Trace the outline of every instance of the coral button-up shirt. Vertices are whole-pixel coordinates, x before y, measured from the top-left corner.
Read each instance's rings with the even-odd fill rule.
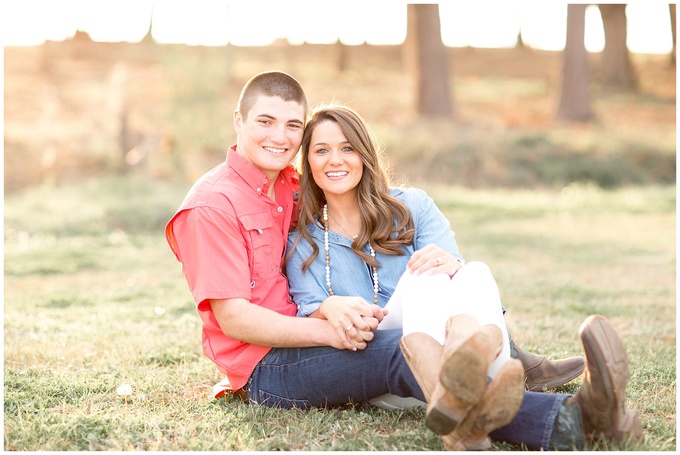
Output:
[[[299,184],[298,175],[292,167],[285,168],[274,181],[269,181],[262,172],[238,154],[233,145],[228,152],[226,161],[207,173],[194,184],[178,211],[166,226],[166,239],[180,263],[203,323],[202,343],[204,352],[228,378],[231,388],[235,390],[244,386],[258,363],[271,348],[246,343],[226,336],[222,331],[211,309],[209,299],[241,298],[284,315],[295,316],[297,308],[290,298],[287,281],[282,271],[287,235],[291,225]],[[276,201],[267,196],[270,185],[275,185]]]

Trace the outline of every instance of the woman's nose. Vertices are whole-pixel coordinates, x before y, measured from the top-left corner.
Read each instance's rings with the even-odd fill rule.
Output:
[[[336,151],[332,151],[331,154],[330,159],[330,163],[335,164],[341,164],[343,160],[342,158],[342,154],[340,152]]]

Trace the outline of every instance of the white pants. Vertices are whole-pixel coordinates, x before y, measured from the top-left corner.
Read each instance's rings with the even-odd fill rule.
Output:
[[[445,329],[447,321],[450,317],[460,314],[467,314],[475,317],[481,325],[492,324],[499,327],[503,336],[503,346],[500,354],[490,367],[489,376],[493,377],[504,362],[510,358],[509,338],[497,285],[488,266],[481,262],[469,262],[451,278],[442,273],[430,275],[425,274],[416,276],[407,271],[402,275],[392,296],[386,306],[389,312],[379,326],[378,330],[385,329],[402,328],[404,335],[415,332],[423,332],[431,336],[443,345],[445,340]]]

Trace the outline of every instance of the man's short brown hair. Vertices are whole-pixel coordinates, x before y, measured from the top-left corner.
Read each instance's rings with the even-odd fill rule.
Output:
[[[245,120],[257,100],[258,96],[275,96],[279,97],[285,101],[294,101],[303,106],[305,118],[307,113],[307,102],[305,94],[300,84],[293,77],[286,73],[279,71],[266,71],[258,74],[254,76],[244,85],[239,98],[236,109]]]

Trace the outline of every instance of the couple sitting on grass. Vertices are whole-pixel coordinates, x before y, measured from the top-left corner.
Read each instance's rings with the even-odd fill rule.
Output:
[[[307,102],[301,86],[289,74],[274,71],[257,74],[243,87],[233,119],[237,137],[224,162],[198,180],[166,228],[166,237],[183,270],[203,322],[203,351],[227,377],[227,391],[250,403],[287,408],[308,408],[402,397],[427,403],[426,426],[441,436],[445,449],[487,449],[492,439],[544,450],[580,450],[602,438],[617,443],[639,442],[643,435],[637,411],[625,407],[625,391],[630,373],[626,351],[617,333],[602,316],[589,316],[579,329],[586,357],[553,362],[515,348],[510,340],[496,283],[487,265],[477,262],[466,263],[459,252],[449,222],[423,190],[390,187],[376,143],[363,119],[353,110],[340,106],[319,107],[307,118]],[[526,380],[533,388],[558,386],[580,375],[585,366],[584,383],[575,395],[539,393],[525,390]],[[301,148],[301,174],[289,164]]]

